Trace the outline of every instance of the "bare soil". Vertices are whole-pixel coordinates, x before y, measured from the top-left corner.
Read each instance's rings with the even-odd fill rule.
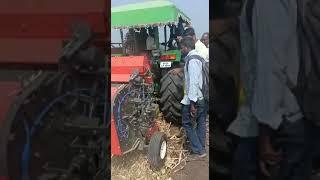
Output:
[[[181,170],[177,172],[172,174],[172,179],[175,180],[209,180],[209,156],[206,157],[200,160],[187,162],[185,167]]]

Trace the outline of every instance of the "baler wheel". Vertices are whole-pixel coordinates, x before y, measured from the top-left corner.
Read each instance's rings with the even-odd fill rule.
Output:
[[[167,153],[167,139],[166,135],[162,132],[155,132],[152,136],[149,144],[148,151],[148,161],[151,167],[151,169],[156,170],[158,170],[164,165]]]

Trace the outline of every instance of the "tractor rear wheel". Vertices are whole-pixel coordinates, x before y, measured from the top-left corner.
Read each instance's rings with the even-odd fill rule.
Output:
[[[181,125],[181,117],[182,119],[181,111],[182,107],[181,103],[180,103],[183,97],[183,90],[184,74],[185,73],[181,72],[177,74],[174,74],[170,71],[167,73],[161,78],[160,83],[161,88],[160,89],[160,107],[163,114],[166,120],[167,121],[172,123],[176,125]]]

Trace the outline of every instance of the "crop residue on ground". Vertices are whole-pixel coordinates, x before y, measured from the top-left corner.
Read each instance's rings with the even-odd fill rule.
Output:
[[[173,173],[175,173],[184,168],[186,164],[186,159],[188,152],[185,148],[185,134],[182,128],[180,128],[173,126],[169,123],[165,122],[163,118],[160,113],[157,123],[159,124],[160,130],[166,134],[168,139],[168,143],[167,156],[166,160],[165,165],[161,170],[157,171],[152,171],[149,167],[147,160],[147,152],[139,152],[138,150],[130,153],[122,157],[113,157],[111,161],[112,165],[111,169],[112,179],[115,180],[166,180],[173,179],[169,176]]]

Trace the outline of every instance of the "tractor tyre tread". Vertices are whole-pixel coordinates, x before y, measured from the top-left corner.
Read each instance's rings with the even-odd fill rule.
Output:
[[[176,74],[168,73],[161,78],[160,82],[161,86],[160,91],[160,108],[163,114],[164,114],[165,120],[172,123],[176,125],[181,125],[181,118],[182,116],[181,111],[182,107],[181,103],[180,103],[183,97],[183,88],[184,76],[183,72]]]

